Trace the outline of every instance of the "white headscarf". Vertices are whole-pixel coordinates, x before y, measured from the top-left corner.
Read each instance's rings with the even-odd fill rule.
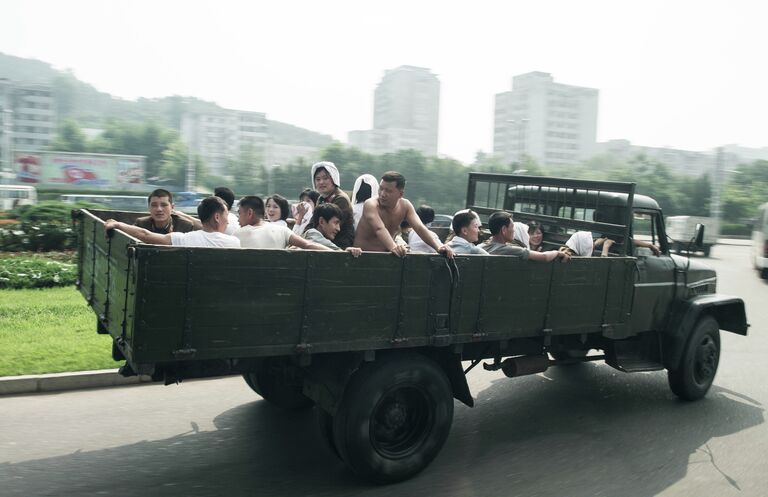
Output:
[[[311,170],[311,179],[313,187],[314,185],[314,180],[317,169],[322,168],[326,169],[336,187],[341,187],[340,182],[340,175],[338,170],[334,163],[327,161],[323,161],[313,164]]]
[[[364,202],[357,202],[357,194],[362,184],[365,183],[371,187],[371,198],[377,198],[378,196],[379,185],[375,177],[369,174],[365,174],[358,177],[355,182],[353,190],[352,199],[353,205],[352,205],[354,225],[355,229],[356,229],[362,216]]]
[[[377,198],[378,196],[379,184],[374,176],[370,174],[363,174],[356,179],[353,190],[352,196],[352,200],[353,204],[359,203],[356,201],[357,195],[362,183],[368,184],[371,188],[371,198]]]
[[[526,248],[530,249],[530,245],[529,241],[530,239],[528,231],[528,225],[524,223],[520,222],[514,222],[514,239],[522,243]]]
[[[571,236],[566,243],[566,246],[573,250],[577,256],[591,257],[593,250],[593,243],[592,233],[588,231],[578,231]]]

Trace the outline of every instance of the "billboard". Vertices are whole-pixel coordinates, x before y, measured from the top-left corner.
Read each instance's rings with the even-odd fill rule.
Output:
[[[15,151],[13,167],[19,183],[52,188],[60,187],[73,188],[83,188],[130,189],[144,184],[145,164],[145,156],[139,156],[34,151]]]

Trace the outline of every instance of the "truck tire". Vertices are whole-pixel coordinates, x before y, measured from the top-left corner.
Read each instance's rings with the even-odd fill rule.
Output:
[[[294,366],[279,358],[266,358],[260,362],[255,371],[244,373],[243,377],[250,388],[271,404],[286,410],[301,410],[310,408],[315,404],[312,400],[302,394],[303,385],[300,370]]]
[[[694,401],[704,397],[712,384],[718,367],[720,350],[720,339],[718,323],[712,316],[705,316],[700,318],[689,338],[682,355],[679,367],[675,370],[668,370],[668,382],[673,393],[683,400]]]
[[[768,279],[768,268],[762,268],[760,271],[760,275],[762,279]]]
[[[404,480],[420,472],[436,457],[448,436],[453,416],[453,397],[450,383],[442,369],[431,359],[415,354],[401,354],[364,364],[351,378],[335,416],[333,429],[335,445],[346,465],[359,476],[377,483],[390,483]]]
[[[711,246],[706,245],[706,246],[703,247],[703,253],[705,257],[709,257],[710,255],[711,250]]]
[[[315,413],[316,424],[320,435],[323,441],[330,452],[338,458],[341,459],[341,457],[335,443],[333,431],[334,417],[326,411],[318,406]]]

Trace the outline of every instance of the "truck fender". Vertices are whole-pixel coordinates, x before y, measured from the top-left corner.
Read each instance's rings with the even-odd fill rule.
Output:
[[[711,315],[718,323],[719,329],[746,336],[748,327],[743,299],[737,297],[717,294],[710,294],[697,296],[688,300],[678,302],[672,307],[669,323],[662,335],[664,365],[667,369],[674,370],[678,367],[684,349],[690,335],[699,319],[705,315]]]

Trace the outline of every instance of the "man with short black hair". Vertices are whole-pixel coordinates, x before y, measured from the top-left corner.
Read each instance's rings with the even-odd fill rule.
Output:
[[[475,245],[479,238],[481,222],[476,213],[470,210],[462,210],[455,214],[452,221],[452,227],[455,237],[447,244],[453,249],[456,254],[477,255],[488,255],[485,250]]]
[[[433,248],[422,240],[418,233],[412,230],[408,238],[409,250],[413,253],[436,253]],[[422,205],[416,209],[416,214],[425,226],[426,226],[434,220],[435,214],[434,209],[427,205]],[[434,242],[439,244],[440,242],[438,235],[434,231],[429,230],[430,237]]]
[[[154,233],[165,234],[172,232],[186,233],[202,227],[199,221],[185,214],[174,211],[173,195],[165,189],[155,189],[149,195],[147,199],[150,216],[138,217],[133,224]]]
[[[214,196],[221,198],[227,204],[229,223],[227,229],[226,234],[231,235],[233,234],[235,230],[239,228],[238,217],[231,211],[235,200],[235,194],[229,187],[216,187],[214,190]]]
[[[304,249],[319,250],[331,250],[320,244],[302,238],[286,227],[265,221],[264,217],[265,209],[263,200],[257,196],[245,196],[238,202],[238,218],[240,226],[233,234],[238,238],[243,248],[282,249],[294,246]]]
[[[408,247],[396,244],[394,238],[402,222],[406,220],[416,234],[437,252],[445,255],[450,258],[454,255],[450,247],[435,240],[429,235],[429,231],[419,218],[411,202],[403,197],[406,180],[402,174],[394,171],[388,171],[381,177],[378,197],[366,200],[363,206],[363,213],[356,231],[354,245],[361,248],[365,251],[390,252],[400,257],[406,256]]]
[[[226,204],[221,198],[213,196],[203,199],[197,208],[199,218],[202,224],[202,229],[185,233],[173,232],[165,234],[155,233],[140,227],[130,225],[110,219],[106,221],[104,227],[106,233],[113,229],[118,229],[146,243],[161,245],[168,245],[190,247],[209,247],[236,248],[240,247],[240,241],[235,237],[224,234],[228,224],[228,210]]]
[[[541,262],[548,262],[560,258],[566,261],[570,260],[570,256],[566,253],[554,250],[543,252],[530,251],[529,249],[513,244],[514,236],[514,228],[513,217],[511,213],[504,211],[497,211],[490,215],[488,221],[488,227],[491,233],[491,238],[480,246],[490,255],[504,255],[518,257],[525,260],[529,260]]]

